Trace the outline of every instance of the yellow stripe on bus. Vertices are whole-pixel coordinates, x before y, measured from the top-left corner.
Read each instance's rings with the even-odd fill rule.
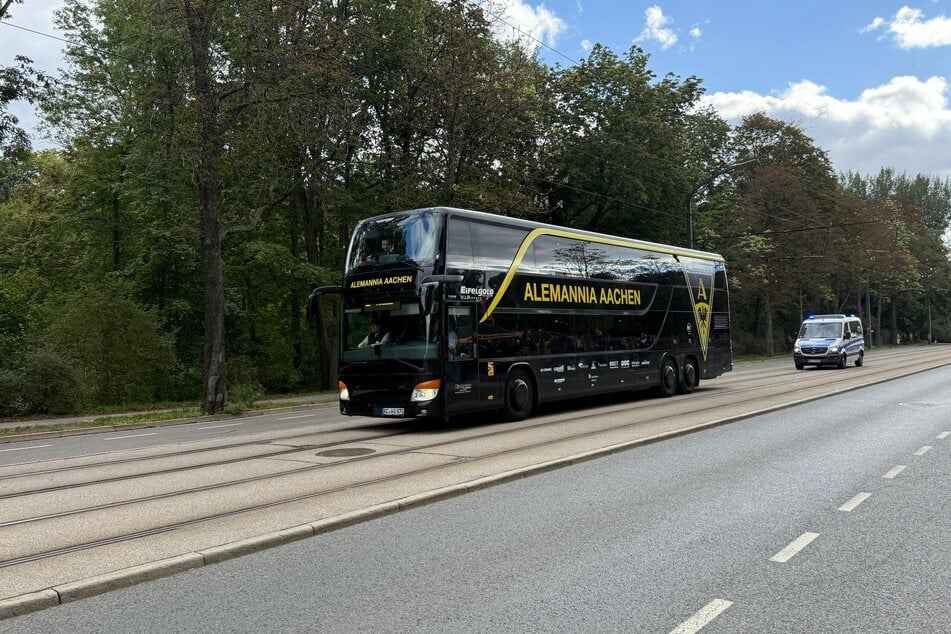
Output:
[[[573,239],[594,243],[638,249],[672,255],[676,255],[719,262],[724,262],[723,257],[712,254],[706,254],[674,248],[668,248],[657,245],[641,243],[634,243],[620,239],[587,235],[564,230],[544,228],[539,228],[531,231],[522,242],[511,265],[494,298],[479,323],[485,322],[495,309],[511,283],[528,249],[537,237],[544,235]]]

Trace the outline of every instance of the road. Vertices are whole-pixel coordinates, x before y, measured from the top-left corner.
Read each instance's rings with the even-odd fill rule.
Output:
[[[951,401],[940,399],[951,376],[946,368],[860,390],[851,384],[879,380],[923,361],[924,354],[900,351],[858,369],[797,372],[787,364],[763,364],[704,384],[702,392],[679,399],[613,399],[593,407],[548,412],[522,424],[473,423],[442,430],[416,424],[338,420],[327,409],[313,414],[326,422],[295,419],[253,433],[220,427],[219,438],[142,436],[123,440],[141,446],[105,451],[86,437],[48,444],[45,462],[25,460],[0,470],[3,486],[0,538],[8,562],[0,586],[18,591],[58,587],[61,596],[67,574],[92,576],[127,565],[202,551],[246,537],[403,499],[379,514],[414,507],[412,497],[469,483],[466,495],[246,557],[3,622],[1,627],[52,630],[68,620],[72,632],[103,629],[113,601],[131,601],[118,614],[136,629],[293,629],[405,629],[628,629],[667,632],[696,613],[731,604],[707,627],[714,631],[757,631],[764,622],[794,624],[757,612],[764,604],[828,599],[830,588],[785,575],[815,558],[836,564],[811,571],[817,579],[901,578],[904,558],[888,558],[897,535],[908,553],[930,545],[932,557],[949,559],[939,540],[947,497],[948,460],[938,436],[950,428]],[[845,387],[840,395],[667,440],[498,487],[481,489],[480,478],[494,483],[509,474],[702,424],[809,398]],[[768,560],[798,537],[819,534],[788,563]],[[947,595],[930,605],[927,591],[918,593],[915,602],[946,618]],[[371,455],[315,459],[321,452],[373,448]],[[945,588],[918,566],[911,575],[922,588]],[[851,512],[836,510],[860,493],[872,494]],[[928,349],[932,366],[948,363],[948,351]],[[166,597],[176,597],[174,614],[158,618]],[[914,517],[914,531],[879,533],[880,528],[906,525]],[[908,467],[891,480],[880,477],[898,463]],[[86,548],[72,552],[79,534]],[[270,506],[232,514],[265,502]]]

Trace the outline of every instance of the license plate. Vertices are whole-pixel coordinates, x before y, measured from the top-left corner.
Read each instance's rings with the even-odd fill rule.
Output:
[[[381,416],[405,416],[405,408],[399,407],[386,407],[381,409]]]

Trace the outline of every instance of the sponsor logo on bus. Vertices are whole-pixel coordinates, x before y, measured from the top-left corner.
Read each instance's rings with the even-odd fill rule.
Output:
[[[484,298],[490,298],[494,297],[495,293],[494,289],[478,287],[471,287],[463,285],[460,288],[460,296],[467,298],[475,297]]]

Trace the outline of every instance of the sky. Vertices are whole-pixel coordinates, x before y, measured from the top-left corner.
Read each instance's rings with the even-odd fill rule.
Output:
[[[755,111],[798,125],[828,154],[836,170],[872,174],[887,166],[904,173],[951,177],[951,111],[948,100],[951,71],[951,0],[661,0],[653,2],[630,0],[487,0],[486,11],[498,17],[498,37],[519,39],[552,65],[568,66],[585,57],[596,42],[622,54],[635,44],[650,56],[649,69],[656,75],[697,76],[707,92],[702,100],[733,124]],[[16,53],[31,57],[39,68],[51,72],[62,66],[61,42],[16,28],[12,24],[60,37],[52,23],[52,13],[62,4],[60,0],[29,0],[11,7],[12,19],[0,24],[0,65],[9,65]],[[28,104],[18,104],[11,109],[31,131],[37,122]],[[37,132],[35,146],[45,146]]]

